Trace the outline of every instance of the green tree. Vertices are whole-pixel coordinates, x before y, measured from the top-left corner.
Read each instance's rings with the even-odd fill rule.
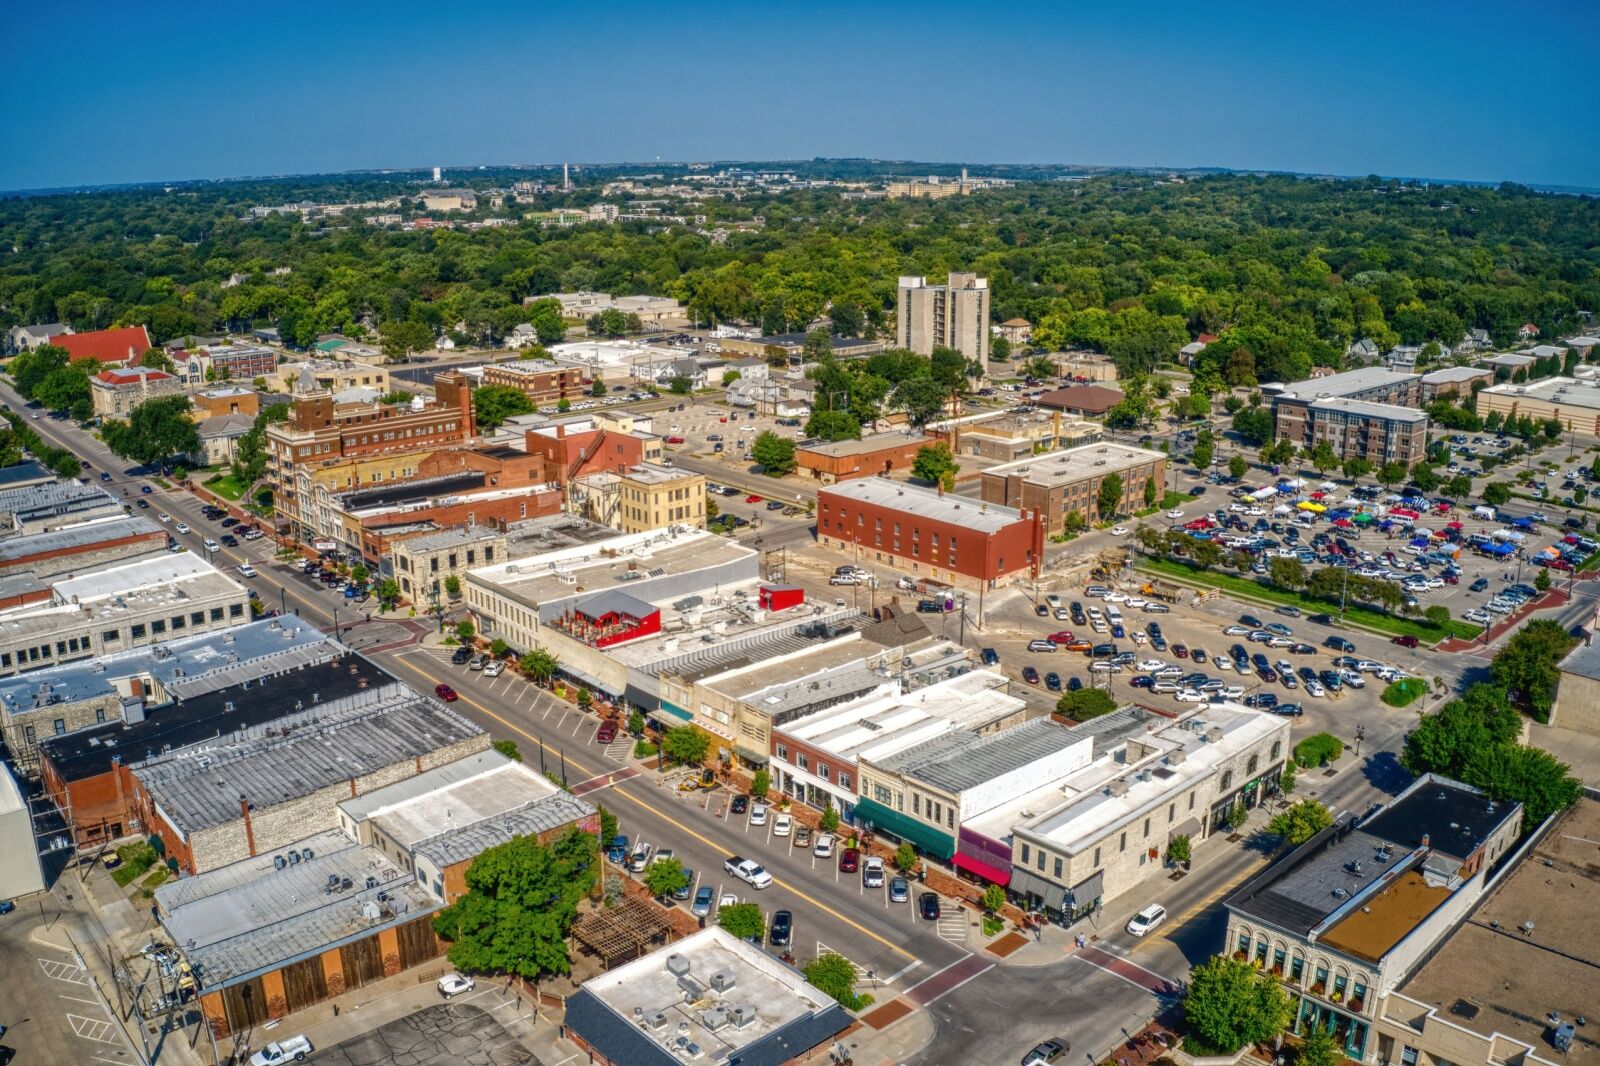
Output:
[[[385,579],[377,585],[376,594],[379,600],[381,609],[392,609],[399,599],[400,595],[400,589],[398,583],[392,579]]]
[[[1155,506],[1159,498],[1159,489],[1154,478],[1150,477],[1146,481],[1143,492],[1144,503],[1147,508]]]
[[[861,425],[854,415],[847,411],[832,411],[822,410],[813,412],[809,417],[805,427],[806,436],[832,442],[861,439]]]
[[[287,421],[291,412],[290,404],[268,404],[260,408],[250,428],[235,442],[235,455],[230,467],[234,478],[249,488],[254,486],[265,473],[268,458],[265,446],[266,430],[268,426]]]
[[[1351,480],[1357,480],[1372,473],[1372,466],[1368,460],[1357,458],[1344,461],[1342,468],[1344,475]]]
[[[1325,476],[1328,471],[1336,469],[1340,466],[1340,460],[1333,450],[1330,442],[1325,440],[1319,440],[1310,451],[1308,458],[1312,466],[1320,474]]]
[[[593,889],[598,868],[595,837],[572,828],[548,845],[541,845],[535,836],[522,836],[485,850],[473,860],[465,875],[467,893],[433,916],[433,931],[449,942],[448,957],[454,966],[468,973],[508,973],[534,979],[571,972],[566,940],[581,900]]]
[[[1510,488],[1504,482],[1491,482],[1483,486],[1481,496],[1486,504],[1497,507],[1506,504],[1511,498]]]
[[[725,389],[741,379],[741,372],[737,370],[726,370],[722,376],[722,384]]]
[[[819,824],[822,831],[832,833],[838,831],[840,820],[838,812],[830,802],[824,807],[819,819]]]
[[[457,639],[463,643],[469,642],[474,638],[476,630],[472,622],[464,620],[456,624],[454,631]]]
[[[443,582],[444,589],[449,597],[453,600],[459,598],[461,594],[462,586],[459,576],[455,575],[448,575]]]
[[[554,677],[560,665],[556,657],[547,651],[541,649],[537,649],[524,654],[519,662],[519,667],[530,679],[540,683],[547,683]]]
[[[566,334],[566,325],[563,319],[559,301],[553,298],[537,299],[527,307],[529,323],[535,328],[540,345],[550,345],[562,342]]]
[[[770,430],[758,434],[751,448],[751,458],[763,467],[764,472],[772,476],[782,476],[793,471],[795,464],[795,443],[793,439],[781,436]]]
[[[1038,356],[1027,361],[1023,367],[1023,371],[1026,376],[1031,378],[1044,379],[1055,376],[1056,370],[1055,363],[1046,356]]]
[[[1286,765],[1279,778],[1279,790],[1286,795],[1291,794],[1295,791],[1297,784],[1297,778],[1295,765],[1292,758]]]
[[[1085,687],[1074,691],[1065,692],[1059,699],[1056,707],[1057,713],[1077,721],[1084,721],[1104,715],[1116,710],[1117,704],[1105,690]]]
[[[592,706],[594,698],[591,692],[587,689],[579,689],[577,693],[577,704],[580,709],[587,710]]]
[[[1310,1023],[1300,1045],[1295,1061],[1295,1066],[1341,1066],[1346,1061],[1343,1049],[1334,1034],[1332,1026]]]
[[[629,734],[635,737],[641,737],[645,731],[646,721],[642,712],[636,708],[628,712],[627,727]]]
[[[771,784],[771,775],[766,769],[759,769],[753,772],[750,789],[750,794],[758,800],[764,800],[770,790]]]
[[[607,389],[604,380],[597,377],[591,382],[590,393],[591,396],[597,398],[604,398],[607,393]]]
[[[1397,461],[1391,461],[1385,463],[1376,473],[1376,480],[1380,483],[1391,488],[1404,482],[1408,475],[1408,469],[1405,463]]]
[[[808,982],[850,1011],[859,1011],[871,1004],[872,997],[855,993],[856,971],[854,965],[844,956],[831,952],[825,952],[806,965],[803,972]]]
[[[944,412],[946,404],[950,398],[949,390],[928,377],[906,379],[895,386],[889,398],[891,404],[905,411],[911,423],[919,427],[940,417]]]
[[[100,364],[92,359],[69,363],[51,371],[33,390],[32,397],[47,409],[67,412],[74,420],[85,421],[93,416],[91,377],[100,370]]]
[[[1541,567],[1534,579],[1534,585],[1537,590],[1542,592],[1548,591],[1552,584],[1552,580],[1548,568]]]
[[[132,409],[127,422],[107,421],[102,428],[102,435],[108,447],[118,456],[148,465],[167,460],[175,456],[197,453],[200,447],[196,425],[188,415],[190,404],[188,396],[176,395],[148,400]]]
[[[1280,983],[1269,975],[1259,973],[1246,963],[1224,956],[1213,956],[1192,970],[1183,1000],[1183,1010],[1188,1025],[1211,1051],[1229,1056],[1247,1045],[1267,1041],[1284,1029],[1291,1019],[1291,1003]]]
[[[689,876],[682,863],[675,855],[653,861],[646,869],[643,875],[644,881],[652,896],[664,898],[689,884]]]
[[[1305,567],[1298,559],[1283,557],[1273,557],[1269,563],[1269,575],[1274,585],[1287,590],[1296,590],[1304,588],[1307,582]]]
[[[1118,473],[1109,473],[1102,479],[1097,496],[1097,503],[1099,515],[1103,519],[1109,518],[1116,514],[1121,502],[1123,491],[1122,477]]]
[[[1447,607],[1440,605],[1432,605],[1424,610],[1424,618],[1431,625],[1438,627],[1444,627],[1450,620],[1450,613]]]
[[[484,385],[472,391],[472,398],[475,420],[480,430],[493,430],[512,417],[533,412],[536,406],[521,389],[503,385]]]
[[[404,362],[411,354],[431,349],[435,342],[435,331],[424,322],[413,320],[395,321],[391,320],[383,323],[380,328],[381,348],[388,360]]]
[[[519,763],[524,760],[516,742],[511,739],[499,739],[492,743],[493,750],[511,760]]]
[[[762,907],[755,903],[738,903],[720,907],[717,913],[717,925],[735,937],[755,943],[759,943],[765,938],[766,928]]]
[[[686,395],[693,389],[693,381],[689,377],[682,375],[675,375],[668,381],[668,388],[671,393],[677,395]]]
[[[1214,445],[1210,439],[1203,437],[1195,442],[1192,453],[1195,465],[1203,470],[1211,466],[1214,456]]]
[[[1267,827],[1269,832],[1284,839],[1289,845],[1298,846],[1332,824],[1331,813],[1324,805],[1314,800],[1306,799],[1294,804],[1271,819]]]
[[[898,870],[904,873],[908,873],[916,866],[917,858],[914,846],[908,842],[902,841],[897,848],[892,861]]]
[[[1190,862],[1192,858],[1192,847],[1190,835],[1180,834],[1173,837],[1168,846],[1167,860],[1175,864],[1182,864]]]
[[[997,915],[1006,904],[1006,896],[1004,888],[997,884],[990,884],[985,889],[981,899],[981,905],[986,912],[992,915]]]
[[[1490,664],[1490,673],[1495,682],[1505,688],[1513,702],[1540,722],[1547,722],[1560,680],[1559,662],[1577,642],[1562,624],[1553,619],[1543,618],[1530,621],[1510,639]]]
[[[1263,407],[1247,407],[1234,414],[1232,425],[1234,431],[1247,445],[1259,447],[1273,442],[1275,429],[1274,418],[1270,410]]]
[[[942,441],[920,447],[915,457],[911,469],[912,476],[924,481],[940,485],[948,492],[954,489],[957,465],[948,444]]]
[[[1240,455],[1235,455],[1230,458],[1228,465],[1229,475],[1236,480],[1243,478],[1248,471],[1248,464],[1244,457]]]
[[[665,757],[674,764],[681,765],[698,766],[703,763],[710,749],[711,738],[708,734],[690,725],[668,728],[663,737],[662,750]]]

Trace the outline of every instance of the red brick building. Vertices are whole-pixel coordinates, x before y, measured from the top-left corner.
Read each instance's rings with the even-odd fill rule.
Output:
[[[803,475],[828,484],[910,469],[918,451],[930,441],[922,436],[910,436],[900,433],[883,433],[857,440],[818,443],[797,448],[795,453],[796,465]]]
[[[661,457],[661,439],[655,436],[601,428],[590,419],[572,423],[558,423],[529,430],[524,438],[527,454],[541,457],[547,465],[547,480],[563,486],[577,477],[600,472],[623,473],[645,462],[658,462]]]
[[[862,563],[880,561],[927,579],[968,588],[993,588],[1011,577],[1036,574],[1044,556],[1044,524],[1038,512],[1016,510],[880,478],[861,478],[818,492],[817,537],[824,546],[856,554]]]
[[[579,367],[560,367],[542,360],[532,360],[488,365],[483,368],[482,385],[487,386],[506,386],[522,392],[535,404],[556,403],[563,399],[578,399],[585,393],[583,373]]]

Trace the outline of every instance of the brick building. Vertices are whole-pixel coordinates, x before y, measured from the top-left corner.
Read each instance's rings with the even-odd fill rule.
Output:
[[[186,874],[201,873],[288,846],[310,833],[338,828],[338,803],[490,747],[486,732],[434,699],[395,682],[322,705],[319,712],[268,737],[241,740],[222,750],[177,750],[130,764],[130,809],[149,833],[162,839],[165,854]]]
[[[981,475],[982,499],[989,503],[1031,509],[1043,515],[1047,535],[1063,532],[1069,514],[1079,514],[1087,524],[1100,518],[1099,495],[1103,482],[1113,474],[1121,479],[1121,492],[1113,513],[1127,515],[1144,507],[1146,483],[1153,480],[1159,497],[1165,486],[1167,457],[1164,453],[1110,442],[1103,442],[1017,460],[987,469]]]
[[[853,554],[863,562],[878,561],[908,570],[915,575],[967,588],[987,589],[1016,576],[1036,575],[1043,560],[1045,528],[1040,512],[985,503],[875,477],[858,479],[818,491],[817,536],[823,546]]]
[[[528,454],[542,457],[547,463],[548,480],[565,487],[574,478],[602,471],[621,474],[643,463],[659,463],[662,457],[662,439],[654,434],[621,431],[607,426],[596,418],[582,418],[551,423],[528,430],[525,435],[525,449]]]
[[[1428,419],[1420,410],[1425,390],[1423,376],[1372,367],[1367,367],[1280,386],[1264,386],[1262,390],[1272,396],[1276,438],[1308,449],[1326,440],[1341,460],[1364,459],[1378,466],[1394,460],[1410,465],[1425,455]]]
[[[567,486],[567,509],[569,513],[626,533],[642,532],[677,525],[703,529],[706,525],[706,480],[704,475],[686,469],[644,463],[614,472],[596,472],[575,477]]]
[[[571,400],[581,398],[585,392],[582,368],[558,366],[545,360],[530,360],[485,365],[482,369],[482,385],[487,386],[503,386],[517,389],[535,404],[554,404],[564,399]]]
[[[72,572],[82,572],[116,561],[160,551],[166,547],[167,533],[159,524],[141,515],[130,515],[66,526],[57,530],[0,537],[0,576],[26,572],[39,579]]]
[[[857,478],[909,470],[919,449],[929,443],[927,438],[899,433],[883,433],[856,440],[811,443],[795,448],[796,466],[801,473],[825,484],[832,484]]]
[[[1097,384],[1080,384],[1047,392],[1036,399],[1035,403],[1040,407],[1082,417],[1101,417],[1123,400],[1124,395],[1120,390]]]
[[[253,417],[260,411],[260,396],[251,389],[236,385],[220,385],[199,390],[191,394],[191,401],[197,420],[231,414]]]

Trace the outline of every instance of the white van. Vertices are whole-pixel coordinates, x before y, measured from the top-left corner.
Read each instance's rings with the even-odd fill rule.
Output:
[[[1124,622],[1121,610],[1115,605],[1109,605],[1105,611],[1107,620],[1113,625],[1120,625]]]

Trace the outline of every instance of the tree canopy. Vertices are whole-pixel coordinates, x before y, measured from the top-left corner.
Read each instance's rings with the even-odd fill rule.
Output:
[[[536,406],[522,390],[507,385],[486,385],[473,390],[471,395],[476,423],[481,430],[493,430],[512,417],[533,412]]]
[[[1214,956],[1192,969],[1183,1001],[1183,1009],[1188,1025],[1208,1047],[1203,1050],[1230,1055],[1246,1045],[1268,1040],[1286,1027],[1291,1017],[1291,1004],[1287,994],[1275,977],[1255,971],[1248,963],[1224,956]]]
[[[102,436],[108,447],[120,457],[148,465],[164,461],[173,457],[195,453],[199,450],[198,429],[189,415],[190,401],[186,395],[173,395],[148,400],[132,409],[127,421],[107,420],[102,428]]]
[[[566,937],[575,918],[579,901],[593,888],[598,869],[595,836],[572,828],[548,845],[539,844],[536,837],[526,835],[487,849],[472,861],[465,876],[468,892],[434,916],[433,929],[450,943],[448,958],[458,968],[467,972],[516,974],[529,978],[570,972]]]

